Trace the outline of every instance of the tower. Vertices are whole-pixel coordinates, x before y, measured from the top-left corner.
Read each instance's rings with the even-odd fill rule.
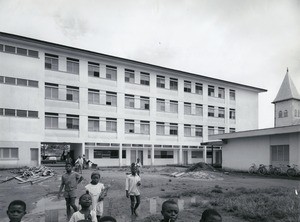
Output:
[[[289,74],[288,70],[287,68],[287,72],[282,83],[277,95],[274,101],[272,102],[275,106],[274,114],[275,120],[275,127],[286,126],[295,125],[300,124],[300,96]]]

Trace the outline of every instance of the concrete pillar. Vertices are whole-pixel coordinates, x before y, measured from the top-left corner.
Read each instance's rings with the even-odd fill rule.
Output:
[[[203,157],[204,163],[207,163],[207,148],[206,144],[203,148]]]
[[[122,164],[122,158],[123,160],[122,153],[122,144],[120,144],[119,149],[119,165],[121,168]]]
[[[150,145],[152,146],[151,149],[151,164],[153,167],[154,163],[154,145]]]
[[[180,146],[179,153],[179,164],[182,165],[183,163],[183,153],[182,146]]]

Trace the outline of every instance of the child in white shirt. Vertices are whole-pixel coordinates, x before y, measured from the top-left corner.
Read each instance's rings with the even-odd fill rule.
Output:
[[[100,218],[103,214],[103,199],[106,195],[107,194],[107,190],[104,185],[105,184],[99,183],[100,177],[100,173],[98,172],[93,172],[91,175],[91,180],[90,184],[86,185],[85,187],[89,192],[92,197],[92,211],[93,209],[96,213],[98,220],[100,219]]]

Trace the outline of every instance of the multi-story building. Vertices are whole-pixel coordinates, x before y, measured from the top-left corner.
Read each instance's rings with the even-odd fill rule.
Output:
[[[39,164],[41,160],[41,147],[45,144],[65,144],[70,146],[70,152],[73,158],[85,154],[87,159],[101,166],[117,166],[128,165],[139,157],[144,165],[185,164],[208,160],[213,156],[216,163],[221,162],[221,152],[219,148],[212,151],[200,145],[203,140],[207,141],[209,134],[255,129],[258,127],[258,93],[267,91],[263,89],[154,65],[57,44],[0,32],[0,92],[1,96],[0,107],[0,167],[31,165]]]

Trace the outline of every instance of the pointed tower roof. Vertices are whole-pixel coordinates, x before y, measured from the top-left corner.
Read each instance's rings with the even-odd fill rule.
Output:
[[[274,103],[287,100],[294,99],[300,100],[300,96],[289,74],[288,70],[287,68],[287,72],[279,90],[279,91],[275,99],[272,103]]]

